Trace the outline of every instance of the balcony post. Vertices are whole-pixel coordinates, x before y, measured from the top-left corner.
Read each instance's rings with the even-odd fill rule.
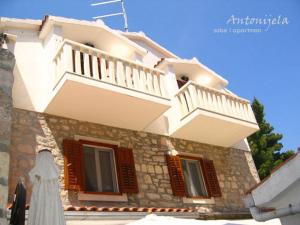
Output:
[[[7,46],[6,45],[6,35],[0,33],[0,104],[0,125],[0,188],[0,224],[7,224],[6,214],[7,214],[6,208],[7,204],[8,192],[8,183],[9,167],[10,155],[11,133],[12,115],[13,109],[12,92],[12,88],[14,79],[13,74],[13,70],[15,63],[15,58],[13,53],[3,47]]]
[[[66,43],[63,48],[63,54],[64,58],[65,70],[67,72],[73,72],[73,67],[72,63],[73,65],[72,58],[72,46]]]
[[[169,85],[165,85],[166,89],[166,92],[170,95],[168,96],[173,96],[177,93],[179,89],[177,83],[176,75],[174,69],[172,65],[168,65],[166,69],[164,78],[165,82]]]
[[[119,61],[116,61],[117,66],[116,64],[117,71],[116,72],[117,84],[121,86],[125,86],[124,87],[126,86],[125,79],[124,66],[122,61],[118,60]]]
[[[193,85],[192,83],[188,85],[188,89],[190,94],[191,99],[193,108],[194,109],[200,106],[200,102],[198,97],[197,94],[196,88],[194,84]]]

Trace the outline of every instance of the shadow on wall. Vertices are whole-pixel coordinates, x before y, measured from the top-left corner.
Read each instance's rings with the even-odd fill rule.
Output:
[[[18,62],[17,61],[13,72],[14,76],[13,93],[12,92],[13,98],[13,104],[14,108],[16,106],[19,108],[35,109],[34,108],[31,98],[27,89],[21,73],[18,66]]]

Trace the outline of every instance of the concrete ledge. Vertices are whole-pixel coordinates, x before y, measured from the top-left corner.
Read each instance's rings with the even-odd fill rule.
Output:
[[[192,204],[215,204],[215,202],[214,198],[202,198],[204,199],[198,198],[189,198],[183,197],[183,203]]]
[[[80,192],[78,194],[78,200],[83,201],[98,201],[115,202],[128,202],[127,194],[115,195],[96,194],[91,194]]]
[[[64,213],[66,221],[99,221],[108,220],[112,221],[129,220],[127,221],[137,220],[142,218],[150,214],[152,214],[151,213],[145,212],[99,212],[77,211],[65,211]],[[193,219],[197,219],[199,217],[199,213],[195,212],[155,212],[157,213],[153,213],[154,214],[160,216],[169,216],[179,218]],[[28,217],[28,210],[26,210],[26,221]],[[9,210],[8,218],[9,220],[11,215]]]
[[[65,212],[65,216],[66,220],[135,220],[140,219],[152,213],[142,212],[88,212],[84,211],[80,212],[69,211]],[[191,213],[185,212],[156,212],[152,214],[163,216],[170,216],[180,218],[187,218],[194,219],[198,218],[199,214],[195,212]]]
[[[252,219],[250,212],[214,212],[212,213],[201,213],[199,214],[197,219],[204,220],[229,220],[246,219]]]

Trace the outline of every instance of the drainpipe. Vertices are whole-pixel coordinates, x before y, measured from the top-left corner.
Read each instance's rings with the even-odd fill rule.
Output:
[[[262,222],[272,219],[276,218],[280,218],[286,216],[292,215],[300,213],[300,203],[298,204],[289,204],[289,206],[285,208],[279,208],[269,212],[263,212],[261,208],[255,206],[255,202],[251,193],[244,199],[245,205],[248,209],[249,208],[253,218],[257,221]]]
[[[7,38],[7,34],[0,33],[0,224],[7,224],[6,214],[7,210],[6,211],[8,196],[8,183],[9,169],[10,153],[11,131],[11,122],[13,105],[12,98],[13,73],[13,69],[15,64],[15,59],[14,54],[9,51],[10,50],[5,49]]]

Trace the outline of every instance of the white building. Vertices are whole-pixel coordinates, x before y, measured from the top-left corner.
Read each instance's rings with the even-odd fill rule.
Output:
[[[8,35],[7,49],[15,55],[16,63],[13,73],[14,83],[12,90],[13,103],[10,154],[9,190],[8,197],[10,203],[18,177],[25,176],[33,164],[36,152],[42,148],[51,149],[62,171],[62,199],[67,209],[98,210],[102,207],[162,207],[161,212],[167,212],[166,208],[196,209],[205,207],[209,213],[220,212],[247,212],[243,205],[242,196],[244,192],[259,181],[246,138],[259,129],[249,102],[227,90],[228,81],[195,59],[182,59],[158,44],[142,33],[115,31],[101,22],[87,21],[51,16],[46,16],[43,21],[39,20],[0,18],[0,31]],[[104,166],[112,178],[111,184],[102,177],[98,169],[91,171],[85,167],[89,159],[87,147],[91,150],[96,157],[105,148],[109,153],[104,156],[110,158],[110,165],[103,165],[103,161],[92,158],[98,167]],[[126,170],[125,176],[121,170],[125,164]],[[97,184],[87,184],[97,179]]]
[[[270,176],[266,178],[249,191],[247,196],[245,199],[245,205],[249,208],[254,219],[258,221],[266,221],[275,218],[280,218],[281,224],[284,225],[295,225],[300,223],[300,172],[300,158],[299,149],[297,154],[294,155],[273,170]]]

